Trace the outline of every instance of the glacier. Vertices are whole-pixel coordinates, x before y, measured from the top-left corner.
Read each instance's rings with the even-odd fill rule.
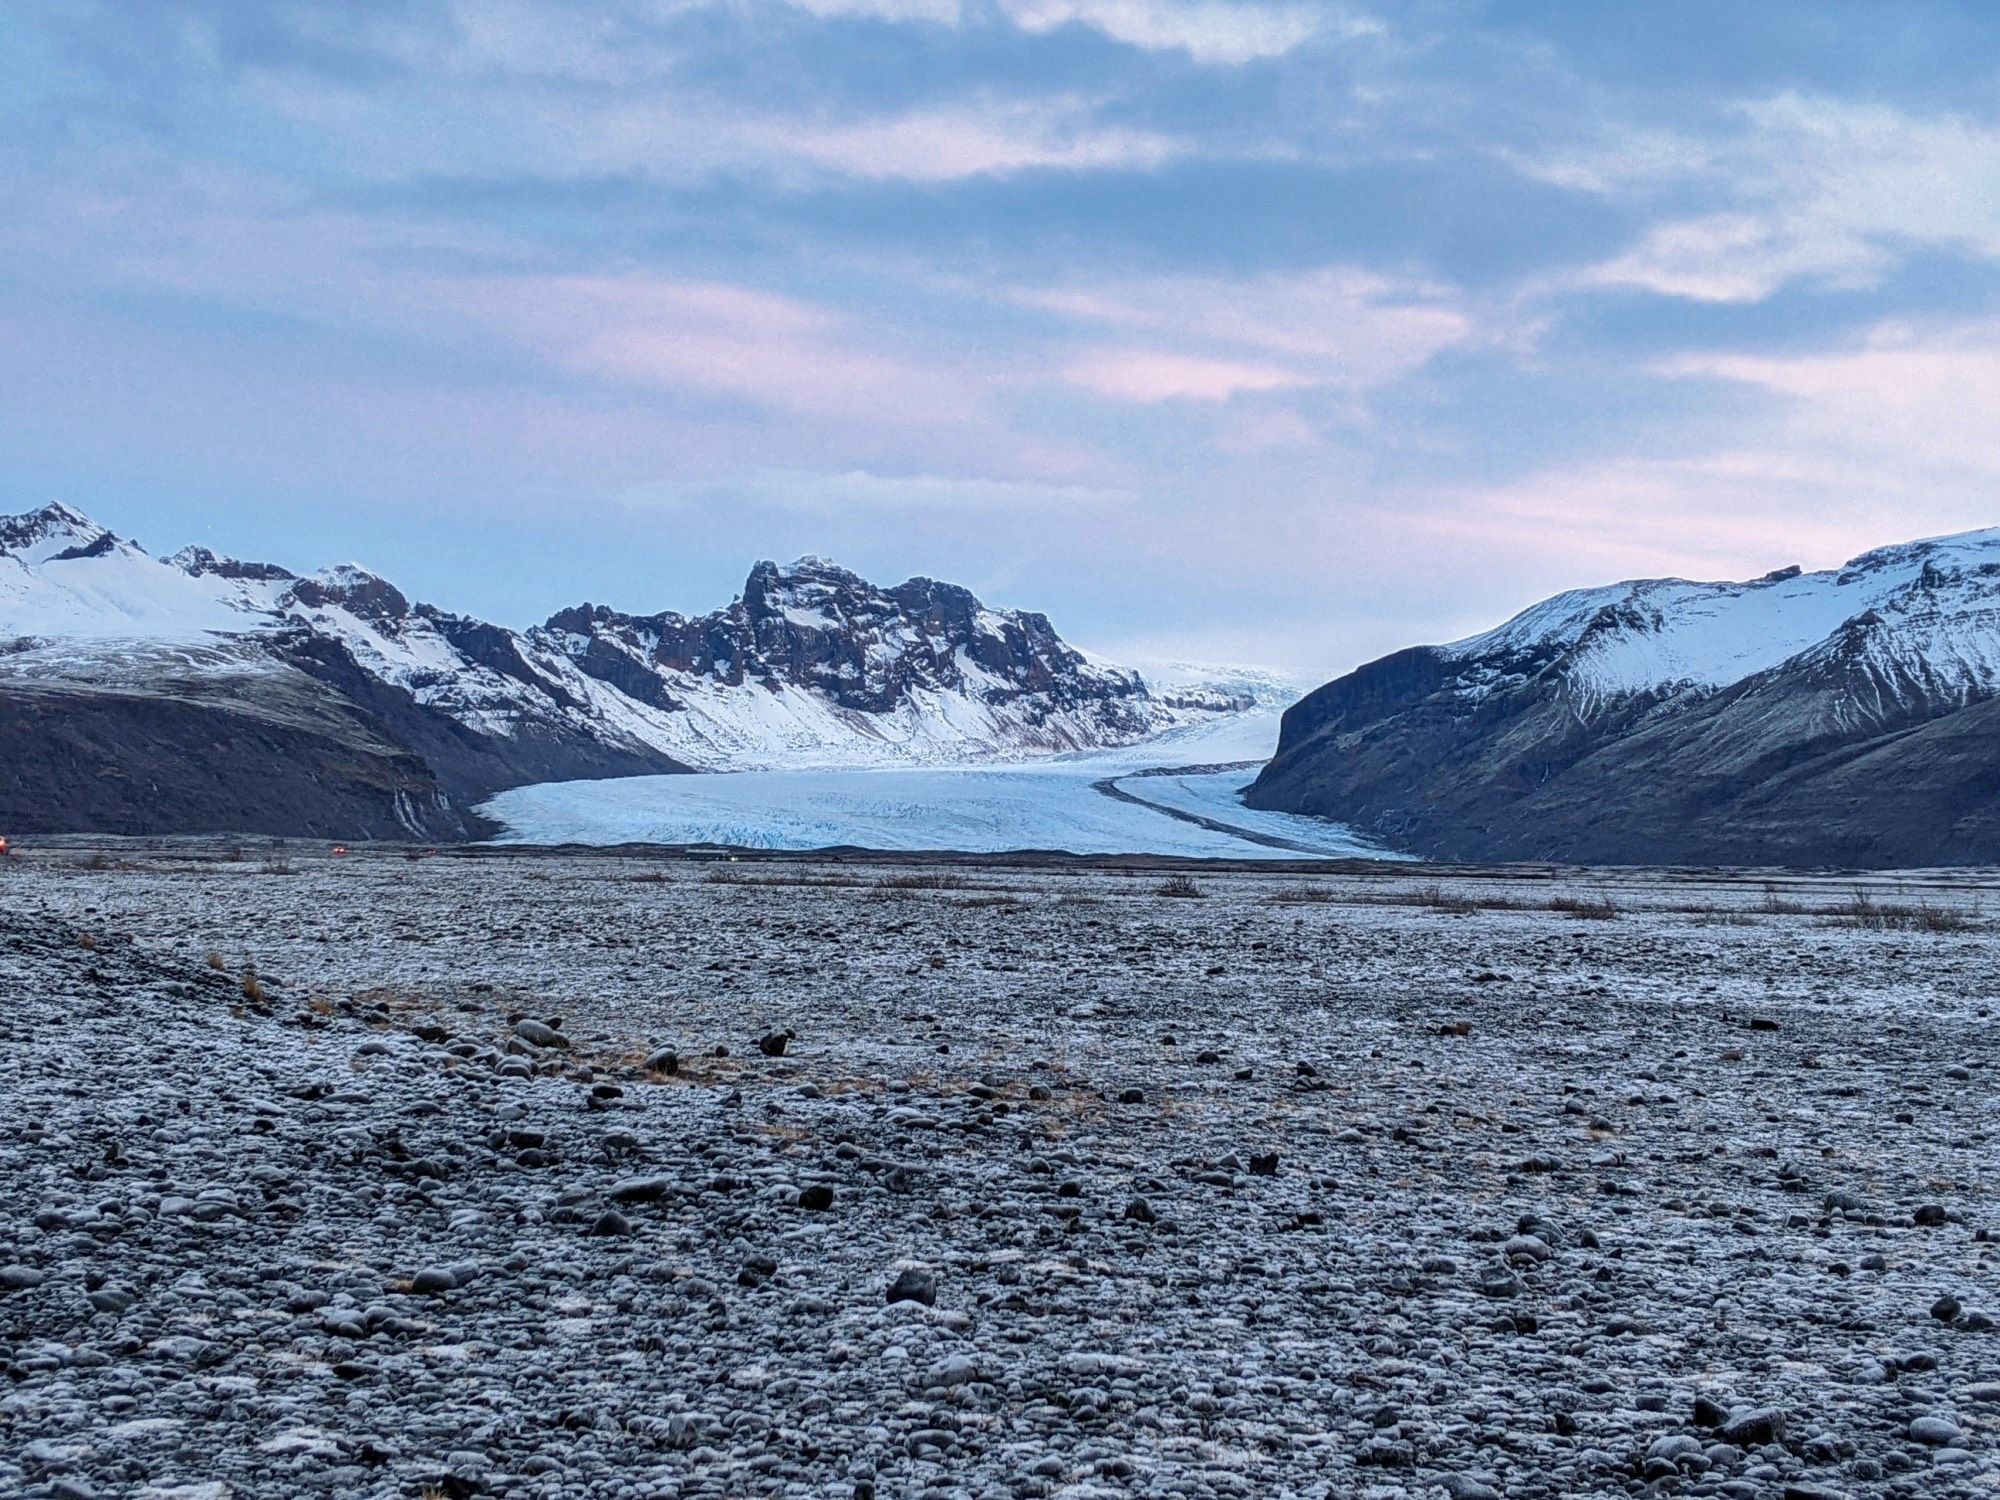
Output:
[[[1405,858],[1325,818],[1248,809],[1238,800],[1276,744],[1279,712],[1270,706],[1177,730],[1136,745],[1024,762],[925,768],[820,767],[534,784],[500,793],[477,810],[503,828],[497,843],[587,845],[716,843],[748,848],[798,850],[850,846],[886,851],[1006,852],[1028,850],[1242,859]],[[1106,782],[1136,801],[1106,795]],[[1238,831],[1201,825],[1192,816]],[[1156,775],[1162,765],[1186,768]]]

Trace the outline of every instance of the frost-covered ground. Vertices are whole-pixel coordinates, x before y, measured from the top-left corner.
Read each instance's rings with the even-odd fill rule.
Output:
[[[848,845],[891,851],[1060,849],[1078,853],[1148,853],[1198,857],[1296,858],[1301,853],[1366,858],[1384,853],[1339,823],[1243,808],[1235,795],[1255,774],[1241,763],[1267,758],[1276,742],[1279,714],[1269,710],[1232,716],[1111,751],[1002,764],[918,769],[829,768],[538,784],[501,793],[479,809],[505,827],[502,842],[539,844],[722,843],[757,848],[801,850]],[[1153,778],[1132,773],[1160,765],[1234,766],[1226,771]],[[1252,837],[1170,816],[1161,806],[1180,809]],[[1096,786],[1114,780],[1133,800],[1108,797]]]
[[[1994,884],[1907,878],[1857,908],[1849,882],[1204,869],[1179,897],[1155,873],[750,861],[736,866],[521,854],[206,862],[167,852],[81,857],[35,850],[0,865],[0,1494],[175,1496],[1316,1496],[1986,1497],[2000,1484],[2000,1238]]]

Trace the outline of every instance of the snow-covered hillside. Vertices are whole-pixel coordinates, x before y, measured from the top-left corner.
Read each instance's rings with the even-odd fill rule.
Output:
[[[1449,645],[1402,650],[1313,691],[1287,713],[1279,752],[1248,794],[1253,806],[1339,818],[1399,846],[1448,858],[1880,865],[2000,861],[2000,528],[1880,548],[1824,573],[1784,569],[1743,584],[1653,580],[1562,593],[1492,630]]]
[[[59,694],[92,695],[100,719],[107,703],[170,700],[297,727],[298,719],[358,714],[385,753],[408,749],[437,774],[442,795],[468,800],[523,782],[677,771],[988,763],[1100,750],[1269,712],[1269,694],[1237,691],[1234,677],[1176,677],[1171,693],[1154,693],[1139,674],[1069,647],[1041,614],[988,607],[963,588],[922,578],[884,589],[820,559],[755,566],[739,599],[709,614],[636,616],[589,604],[562,611],[541,627],[518,632],[411,600],[390,582],[353,563],[305,576],[192,547],[160,560],[72,509],[58,505],[0,521],[0,690],[35,691],[46,714]]]
[[[1853,622],[1894,626],[1873,647],[1886,673],[1906,669],[1963,694],[1990,692],[2000,683],[2000,527],[1877,549],[1835,570],[1807,573],[1789,567],[1748,583],[1701,583],[1675,579],[1647,580],[1567,592],[1535,605],[1499,627],[1442,648],[1443,657],[1467,667],[1464,689],[1474,695],[1545,673],[1560,675],[1585,704],[1680,688],[1713,691],[1774,668],[1814,648],[1831,649]]]

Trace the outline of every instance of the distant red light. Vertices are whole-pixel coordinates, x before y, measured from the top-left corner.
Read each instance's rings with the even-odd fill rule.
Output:
[[[346,856],[349,852],[348,847],[344,845],[334,845],[331,852],[335,856]]]

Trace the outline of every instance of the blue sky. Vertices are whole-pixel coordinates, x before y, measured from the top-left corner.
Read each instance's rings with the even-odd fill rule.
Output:
[[[2000,8],[1977,4],[1282,3],[1278,0],[344,0],[151,0],[144,6],[43,1],[0,12],[0,511],[62,498],[163,552],[190,540],[303,568],[354,557],[434,602],[522,625],[582,598],[643,610],[723,603],[755,559],[821,552],[886,582],[924,572],[1051,615],[1068,636],[1109,653],[1259,661],[1322,677],[1397,646],[1476,630],[1555,588],[1638,575],[1750,576],[1789,562],[1826,566],[1876,543],[2000,522]]]

